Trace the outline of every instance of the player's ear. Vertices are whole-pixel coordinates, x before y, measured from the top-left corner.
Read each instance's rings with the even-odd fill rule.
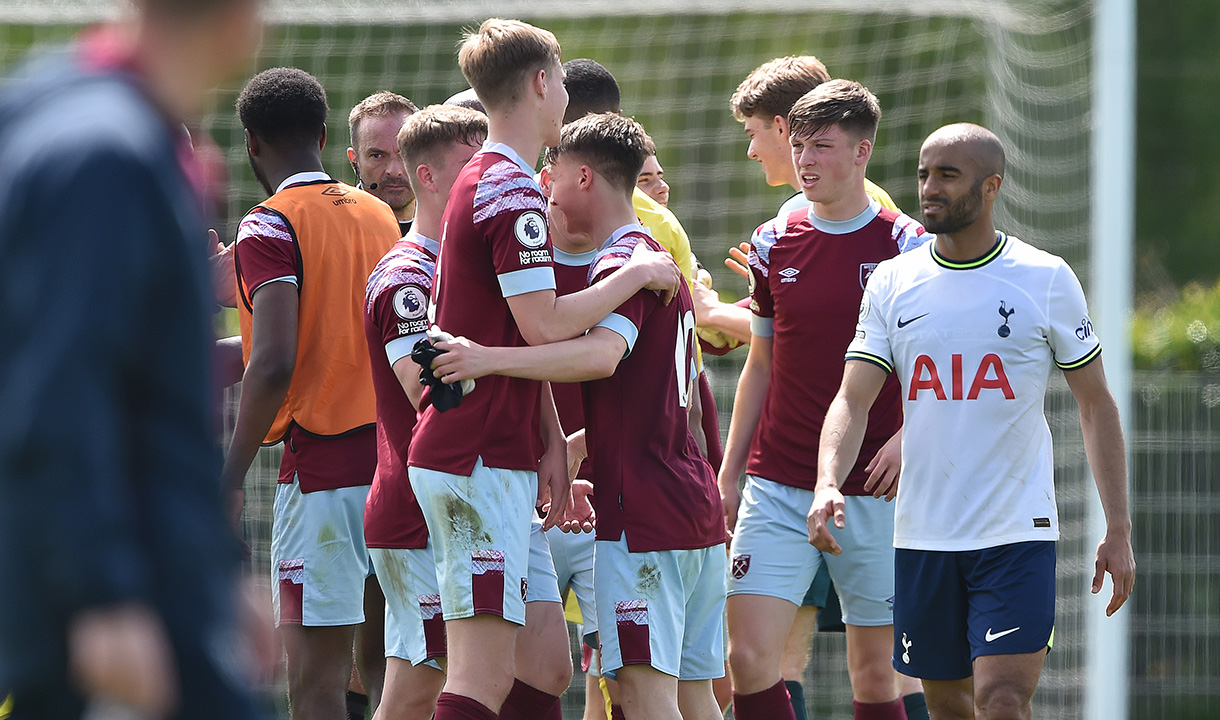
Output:
[[[351,146],[347,150],[347,157],[349,161],[353,166],[353,169],[356,169],[357,161],[357,155],[355,151]]]
[[[319,151],[325,148],[327,136],[327,132],[325,124],[323,124],[321,130],[319,138]]]
[[[1003,181],[1003,177],[997,174],[992,174],[984,179],[981,188],[984,196],[988,201],[993,201],[998,194]]]
[[[873,147],[873,141],[867,138],[859,140],[856,149],[856,164],[866,164],[870,158]]]
[[[579,169],[578,182],[578,187],[583,190],[589,189],[593,183],[593,171],[591,167],[587,165],[581,165]]]
[[[773,124],[777,127],[780,137],[786,139],[790,131],[790,127],[787,118],[781,115],[776,115],[773,119]]]
[[[436,181],[431,166],[427,164],[421,164],[415,168],[415,174],[420,183],[420,186],[432,191],[437,191]]]
[[[531,78],[530,86],[534,93],[540,98],[545,98],[548,90],[547,83],[547,72],[546,68],[541,68],[535,72]]]
[[[549,165],[544,165],[539,174],[539,183],[543,196],[549,199],[551,192],[551,171]]]
[[[246,147],[249,155],[257,157],[260,151],[258,140],[248,129],[243,129]]]

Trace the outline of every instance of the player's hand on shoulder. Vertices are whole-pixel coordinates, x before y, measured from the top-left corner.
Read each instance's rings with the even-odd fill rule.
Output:
[[[666,251],[655,251],[648,247],[647,243],[641,240],[634,247],[628,266],[640,267],[644,283],[644,289],[662,292],[662,302],[667,305],[677,293],[684,280],[678,267],[672,256]]]
[[[729,248],[729,257],[725,259],[724,263],[727,268],[744,279],[749,280],[750,273],[748,259],[750,248],[750,242],[742,242],[735,248]]]
[[[1106,609],[1106,615],[1111,616],[1120,609],[1133,592],[1136,568],[1133,550],[1130,540],[1130,531],[1129,526],[1125,532],[1108,531],[1098,546],[1095,565],[1095,572],[1092,582],[1091,593],[1096,594],[1101,591],[1105,574],[1110,573],[1114,590]]]
[[[807,518],[809,541],[818,550],[835,555],[841,554],[842,549],[830,532],[830,523],[840,529],[845,526],[844,497],[838,487],[825,487],[816,491]]]
[[[901,429],[887,441],[868,464],[865,469],[869,474],[864,486],[865,491],[870,492],[875,499],[884,497],[887,502],[892,500],[896,497],[900,475],[901,463],[901,441],[902,433]]]

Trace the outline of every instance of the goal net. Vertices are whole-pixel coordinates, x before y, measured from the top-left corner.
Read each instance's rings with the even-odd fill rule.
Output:
[[[933,129],[953,121],[981,122],[1000,136],[1008,154],[1008,171],[996,213],[999,228],[1067,258],[1084,282],[1088,282],[1092,4],[1089,0],[812,0],[784,5],[750,0],[272,0],[268,7],[269,23],[255,69],[292,64],[315,74],[327,90],[332,111],[324,160],[331,174],[348,181],[346,112],[375,90],[394,90],[421,106],[438,103],[467,86],[455,64],[460,31],[492,15],[525,19],[554,31],[566,58],[591,57],[612,70],[622,87],[623,111],[641,121],[655,139],[671,190],[671,205],[726,300],[745,294],[745,284],[721,266],[724,253],[775,212],[791,190],[766,187],[759,166],[746,157],[746,136],[727,108],[730,94],[751,69],[778,55],[816,54],[834,76],[859,80],[879,97],[884,114],[868,176],[917,217],[915,169],[920,143]],[[1076,718],[1083,705],[1084,589],[1092,572],[1092,547],[1085,547],[1085,499],[1091,494],[1074,403],[1060,382],[1047,405],[1055,440],[1062,533],[1056,639],[1035,701],[1039,718]],[[33,43],[65,39],[82,25],[114,12],[108,0],[0,0],[0,69],[6,71]],[[242,133],[232,108],[242,77],[219,91],[203,125],[227,155],[231,181],[220,233],[231,239],[243,212],[264,197],[246,165]],[[851,711],[841,636],[818,637],[806,685],[811,708],[844,716]],[[279,450],[266,450],[248,479],[247,529],[258,568],[268,567],[270,508]],[[725,431],[744,351],[709,360]]]

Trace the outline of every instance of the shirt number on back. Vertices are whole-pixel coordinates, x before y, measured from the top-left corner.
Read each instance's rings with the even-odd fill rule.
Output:
[[[688,405],[691,385],[695,375],[694,371],[695,323],[693,312],[688,310],[679,318],[675,351],[675,366],[677,381],[679,406],[685,409]]]

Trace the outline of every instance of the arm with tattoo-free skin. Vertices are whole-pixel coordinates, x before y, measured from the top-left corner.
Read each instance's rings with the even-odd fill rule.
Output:
[[[1106,532],[1096,551],[1095,571],[1091,587],[1092,594],[1100,593],[1106,572],[1110,574],[1113,582],[1113,593],[1106,609],[1107,616],[1113,615],[1125,602],[1132,592],[1135,579],[1135,564],[1132,546],[1125,445],[1117,405],[1107,385],[1100,356],[1082,368],[1063,372],[1079,407],[1082,431],[1086,452],[1099,494],[1106,521]]]

